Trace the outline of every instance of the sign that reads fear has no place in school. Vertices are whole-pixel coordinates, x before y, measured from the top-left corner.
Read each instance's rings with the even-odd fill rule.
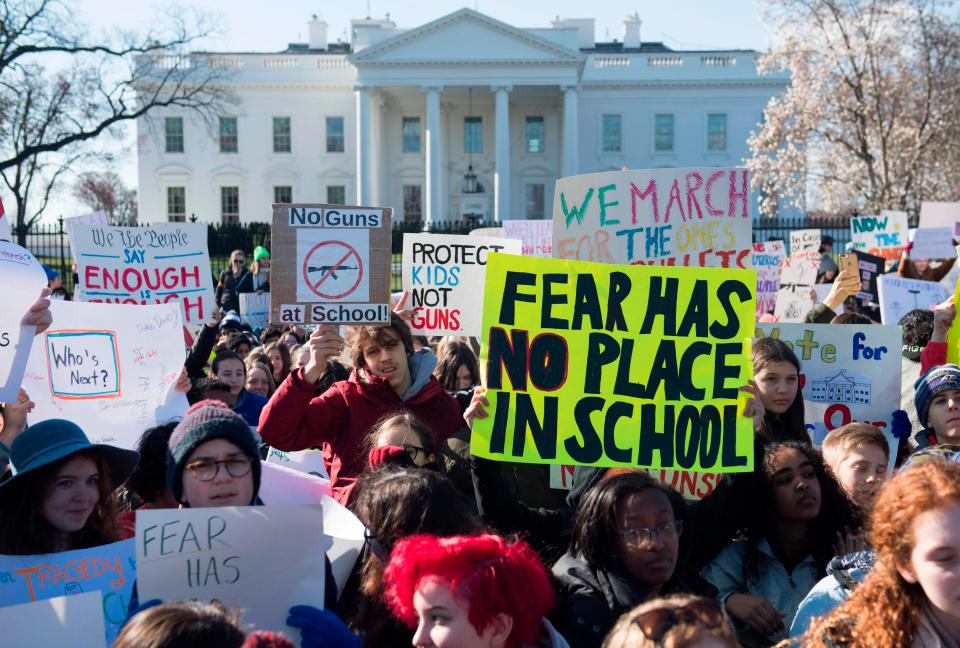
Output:
[[[274,204],[273,211],[270,322],[274,324],[360,324],[389,322],[390,314],[391,246],[391,208],[312,204]]]

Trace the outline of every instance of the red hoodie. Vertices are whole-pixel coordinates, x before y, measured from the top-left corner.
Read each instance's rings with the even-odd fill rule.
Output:
[[[327,468],[335,500],[346,505],[355,481],[366,465],[366,457],[362,455],[362,446],[369,431],[386,415],[408,411],[429,427],[433,434],[435,448],[439,448],[451,437],[465,426],[458,403],[445,392],[435,377],[431,376],[420,390],[405,402],[385,379],[365,374],[366,380],[361,379],[357,370],[353,370],[348,380],[337,382],[319,396],[315,396],[315,386],[304,381],[302,367],[294,370],[278,388],[262,411],[259,422],[259,432],[266,443],[283,451],[297,451],[323,444],[323,462]]]

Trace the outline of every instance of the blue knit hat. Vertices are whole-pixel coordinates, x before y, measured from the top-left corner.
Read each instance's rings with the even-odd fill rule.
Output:
[[[919,422],[924,428],[928,427],[927,419],[930,405],[935,396],[947,390],[960,390],[960,366],[953,364],[936,365],[915,381],[915,404]]]

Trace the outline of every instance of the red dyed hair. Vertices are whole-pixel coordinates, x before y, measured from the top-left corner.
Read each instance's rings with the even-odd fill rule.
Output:
[[[516,648],[525,643],[533,643],[537,637],[542,618],[554,604],[554,593],[545,569],[534,551],[523,540],[510,543],[498,535],[485,534],[473,536],[456,536],[443,538],[427,535],[412,536],[400,541],[392,551],[390,561],[384,573],[386,600],[396,616],[414,628],[419,620],[412,600],[422,580],[430,578],[448,586],[456,598],[468,606],[468,619],[478,633],[482,633],[495,616],[502,613],[513,618],[513,628],[507,640],[506,648]]]

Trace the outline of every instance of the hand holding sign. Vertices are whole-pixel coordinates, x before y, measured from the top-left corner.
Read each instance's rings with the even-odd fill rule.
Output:
[[[344,340],[339,334],[338,326],[332,325],[320,325],[311,335],[306,344],[310,351],[310,358],[304,368],[303,377],[308,383],[317,383],[326,372],[328,360],[339,356],[344,346]]]
[[[50,310],[50,301],[49,297],[52,291],[48,288],[44,288],[41,292],[40,296],[27,312],[21,321],[21,325],[32,326],[36,326],[35,335],[38,335],[47,330],[52,323],[52,314]]]
[[[0,401],[10,402],[15,400],[20,389],[34,335],[37,327],[44,331],[52,321],[49,309],[50,305],[46,274],[37,259],[27,250],[9,242],[0,242],[0,276],[2,280],[3,307],[0,311]]]
[[[949,330],[956,316],[956,307],[952,298],[934,308],[934,325],[930,342],[946,343]]]

